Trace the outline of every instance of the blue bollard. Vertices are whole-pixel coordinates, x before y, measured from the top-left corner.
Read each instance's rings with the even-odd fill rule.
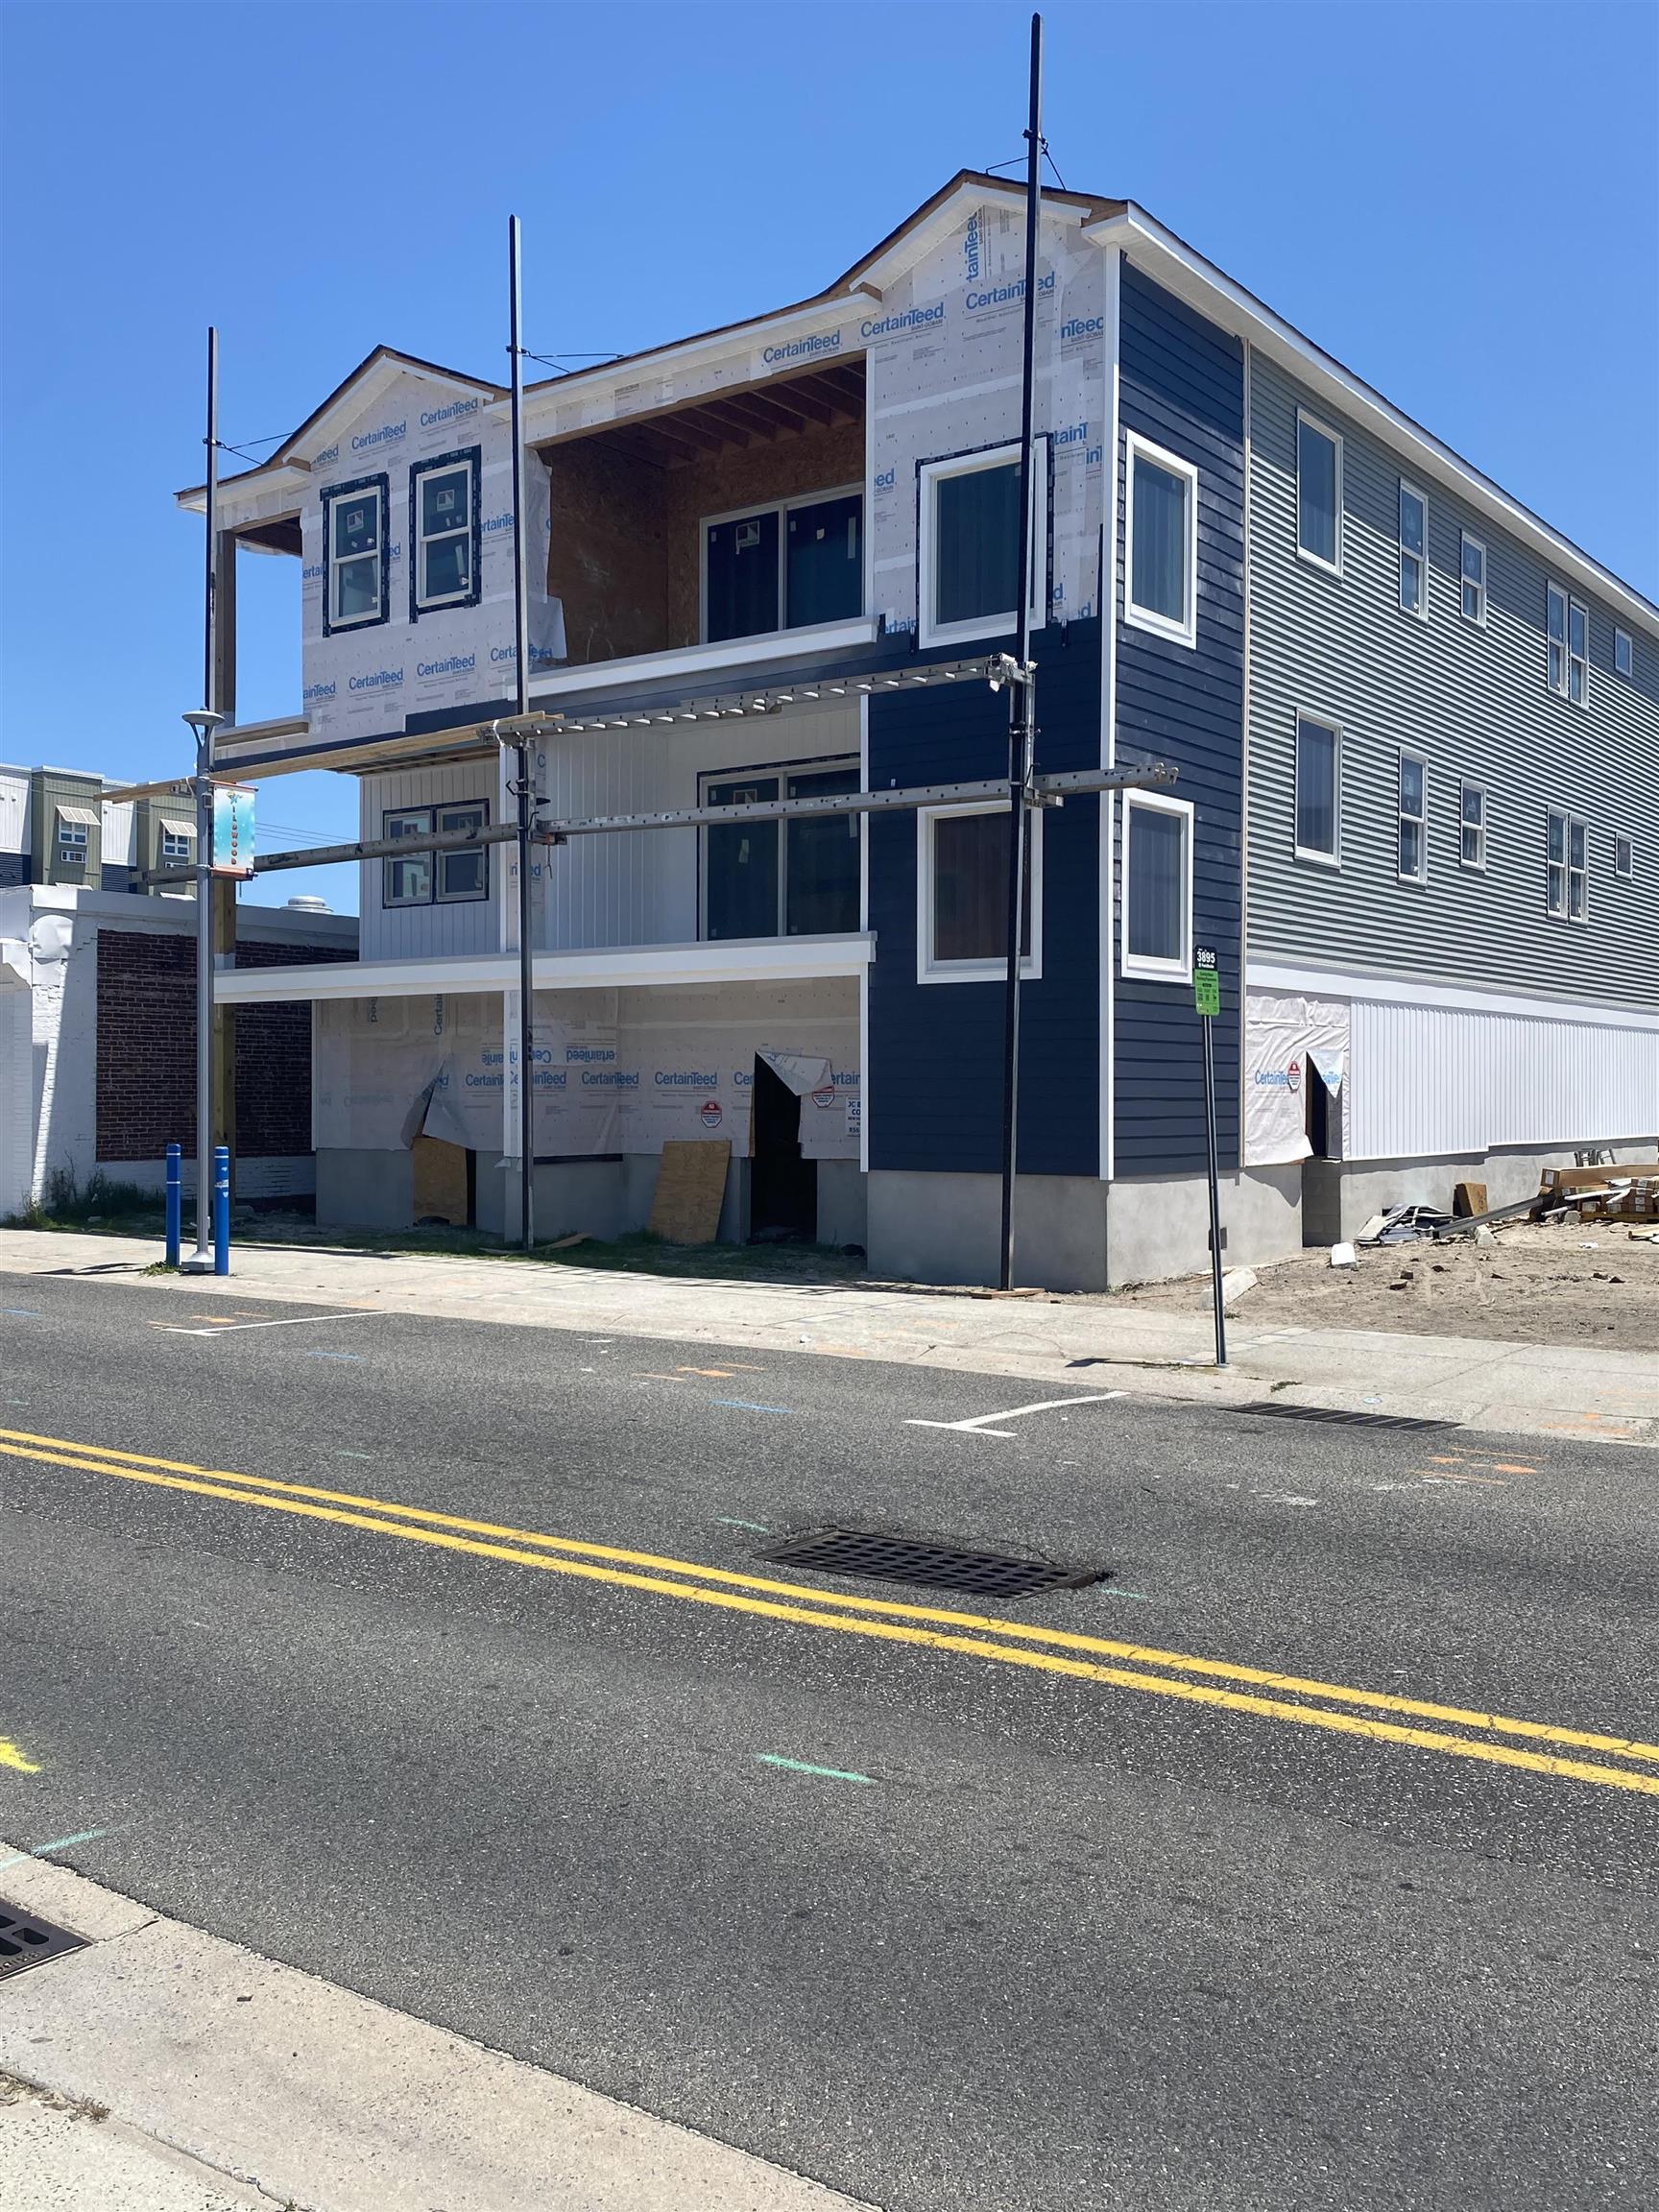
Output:
[[[166,1148],[165,1186],[165,1263],[176,1268],[180,1264],[182,1197],[181,1181],[181,1147],[177,1143],[169,1143]]]
[[[214,1241],[214,1273],[224,1277],[229,1273],[229,1155],[228,1146],[220,1145],[214,1151],[213,1208]]]

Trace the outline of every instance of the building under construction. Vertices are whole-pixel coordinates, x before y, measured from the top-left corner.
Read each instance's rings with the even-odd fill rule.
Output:
[[[219,483],[222,657],[232,676],[234,548],[287,554],[301,565],[304,694],[291,719],[219,731],[214,774],[246,782],[325,766],[359,781],[362,933],[355,961],[222,973],[225,1004],[309,1003],[319,1217],[390,1227],[437,1215],[512,1233],[517,1218],[520,850],[530,851],[535,1201],[540,1229],[611,1235],[645,1223],[666,1138],[731,1142],[722,1235],[796,1234],[866,1246],[874,1269],[928,1280],[993,1280],[998,1268],[1009,804],[946,790],[1008,777],[1008,706],[985,674],[1016,636],[1025,195],[999,179],[962,173],[822,293],[737,325],[531,386],[521,403],[527,606],[517,623],[513,415],[504,387],[379,348],[261,465]],[[1659,612],[1133,204],[1055,191],[1041,205],[1028,551],[1039,778],[1103,784],[1032,809],[1022,944],[1018,1196],[1022,1281],[1090,1288],[1205,1266],[1208,1231],[1195,947],[1214,949],[1223,993],[1214,1037],[1227,1258],[1255,1261],[1347,1234],[1383,1200],[1438,1199],[1472,1175],[1500,1202],[1587,1143],[1652,1150],[1659,1112]],[[514,843],[516,751],[491,730],[531,708],[536,817],[565,838]],[[673,826],[593,830],[595,820],[712,814]]]

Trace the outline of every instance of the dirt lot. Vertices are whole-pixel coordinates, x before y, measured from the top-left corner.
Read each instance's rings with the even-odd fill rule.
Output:
[[[1493,1245],[1422,1243],[1359,1251],[1355,1269],[1333,1269],[1324,1249],[1258,1270],[1259,1283],[1228,1309],[1250,1331],[1278,1326],[1368,1330],[1659,1352],[1659,1245],[1632,1240],[1626,1225],[1602,1222],[1546,1227],[1520,1225],[1500,1230]],[[1207,1311],[1211,1289],[1208,1276],[1122,1293],[1137,1304]]]

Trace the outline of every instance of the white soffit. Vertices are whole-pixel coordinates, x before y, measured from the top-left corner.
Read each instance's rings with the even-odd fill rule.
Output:
[[[1624,613],[1653,635],[1659,635],[1659,609],[1554,529],[1137,205],[1085,228],[1085,235],[1100,245],[1124,247],[1164,286],[1213,322],[1241,337],[1320,396],[1335,410],[1354,417],[1425,474],[1456,492],[1476,508],[1533,548],[1556,569],[1596,593],[1607,606]]]

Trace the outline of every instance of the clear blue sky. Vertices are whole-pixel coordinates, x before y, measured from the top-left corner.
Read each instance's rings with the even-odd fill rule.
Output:
[[[957,170],[1020,155],[1028,10],[938,0],[735,5],[128,5],[1,4],[4,276],[3,757],[141,776],[183,768],[200,678],[201,523],[173,510],[172,493],[201,476],[204,328],[222,329],[222,431],[232,442],[289,432],[377,342],[491,376],[504,374],[504,218],[526,223],[526,340],[535,350],[635,349],[794,301],[827,283]],[[1659,11],[1646,0],[1608,5],[1161,5],[1049,7],[1046,134],[1068,185],[1135,199],[1649,597],[1659,593]],[[298,564],[242,558],[242,717],[294,711],[299,700]],[[311,777],[265,787],[262,821],[349,835],[355,785]],[[349,878],[266,878],[263,900],[312,887],[349,903]]]

